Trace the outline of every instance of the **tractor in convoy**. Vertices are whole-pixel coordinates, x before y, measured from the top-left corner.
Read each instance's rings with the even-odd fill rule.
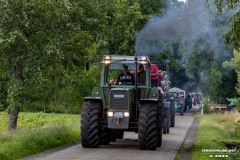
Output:
[[[111,142],[117,139],[122,139],[125,131],[130,131],[138,133],[138,143],[139,149],[148,150],[155,150],[156,148],[161,146],[164,121],[163,115],[164,105],[164,95],[156,88],[151,88],[151,80],[150,76],[151,64],[150,60],[148,56],[127,56],[105,55],[100,63],[102,68],[100,86],[98,87],[94,87],[90,97],[85,97],[82,105],[81,122],[81,143],[84,148],[97,148],[101,145],[107,145]],[[134,81],[131,83],[126,83],[126,79],[131,79],[132,77],[128,74],[127,76],[116,79],[123,71],[126,66],[129,71],[134,71]],[[138,71],[139,64],[144,67],[143,81],[139,82]]]
[[[185,95],[185,91],[179,88],[175,87],[174,87],[170,89],[170,92],[174,99],[175,103],[175,111],[181,115],[182,117],[186,111],[186,107],[185,106],[186,102],[185,102],[186,100]]]

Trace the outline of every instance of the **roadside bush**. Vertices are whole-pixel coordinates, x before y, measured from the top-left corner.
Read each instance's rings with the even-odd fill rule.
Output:
[[[4,108],[4,107],[0,102],[0,111],[3,111],[7,108]]]
[[[8,117],[8,116],[7,112],[0,112],[0,135],[1,133],[1,132],[5,131],[7,127]]]
[[[240,112],[240,98],[237,98],[237,101],[236,106],[239,112]]]
[[[18,130],[14,132],[4,136],[1,138],[0,136],[0,154],[1,160],[12,160],[20,158],[26,156],[38,153],[52,148],[66,144],[74,143],[79,141],[79,129],[77,126],[71,125],[56,125],[58,126],[54,126],[47,128],[26,129]]]
[[[210,110],[209,103],[207,99],[204,99],[203,102],[203,113],[206,114],[210,114],[211,111]]]
[[[33,113],[20,112],[18,120],[18,128],[13,131],[7,131],[8,116],[7,112],[0,112],[0,160],[8,160],[15,159],[29,155],[35,154],[55,147],[80,141],[80,122],[79,124],[80,119],[80,115],[66,114],[44,113],[43,112]]]
[[[234,112],[227,113],[226,111],[224,114],[218,114],[202,115],[198,114],[196,118],[199,123],[199,128],[198,128],[196,140],[194,144],[194,149],[190,151],[192,160],[218,159],[219,158],[209,158],[210,152],[205,154],[203,154],[202,149],[232,149],[237,148],[238,150],[240,143],[239,144],[240,132],[240,113]],[[238,151],[232,154],[228,154],[228,158],[221,158],[223,159],[234,160],[239,158],[240,154]]]
[[[235,133],[237,138],[240,139],[240,120],[238,120],[235,125]]]

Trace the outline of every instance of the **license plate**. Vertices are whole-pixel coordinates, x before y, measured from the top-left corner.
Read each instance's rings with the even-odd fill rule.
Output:
[[[114,112],[114,118],[123,118],[123,112]]]

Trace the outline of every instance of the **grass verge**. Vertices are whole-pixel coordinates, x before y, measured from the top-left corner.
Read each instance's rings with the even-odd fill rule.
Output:
[[[0,154],[1,160],[6,160],[17,159],[26,156],[42,152],[52,148],[66,144],[72,143],[76,142],[80,140],[80,126],[79,122],[81,117],[78,115],[51,114],[41,113],[20,113],[19,116],[18,129],[14,131],[10,132],[6,132],[7,117],[6,113],[0,112],[0,125],[1,123],[0,130]],[[2,126],[3,123],[6,126]]]
[[[236,124],[240,122],[237,121],[240,119],[240,113],[235,112],[235,113],[216,114],[212,115],[199,115],[198,114],[197,119],[199,122],[199,129],[197,135],[196,141],[193,146],[192,146],[190,151],[192,159],[193,160],[202,160],[213,159],[211,160],[218,159],[238,159],[240,156],[239,148],[240,144],[240,140],[237,136],[236,129]]]

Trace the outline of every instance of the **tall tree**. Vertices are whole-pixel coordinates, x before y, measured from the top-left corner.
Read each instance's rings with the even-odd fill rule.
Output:
[[[215,3],[219,11],[222,12],[226,10],[231,10],[233,13],[232,17],[229,20],[230,25],[228,31],[226,32],[224,38],[225,36],[226,43],[236,50],[240,51],[240,8],[239,10],[240,6],[239,0],[215,0]]]
[[[236,50],[234,50],[234,58],[232,60],[233,63],[237,74],[237,78],[238,76],[237,80],[238,84],[237,82],[236,88],[239,95],[240,93],[240,52],[239,52]]]
[[[216,69],[211,69],[210,81],[210,85],[208,89],[209,89],[210,95],[213,99],[215,102],[219,102],[219,94],[217,93],[221,92],[219,90],[220,86],[222,86],[222,76],[221,72]]]
[[[91,77],[91,82],[84,77],[90,74],[83,71],[85,62],[88,58],[98,60],[104,54],[125,54],[134,55],[135,32],[141,28],[152,14],[158,14],[163,12],[166,5],[165,0],[151,0],[147,2],[140,0],[80,0],[82,1],[74,0],[70,1],[66,0],[55,1],[41,0],[32,1],[26,0],[7,0],[0,0],[0,70],[1,72],[0,77],[6,79],[1,81],[4,86],[2,94],[8,91],[8,96],[4,95],[0,97],[8,97],[9,112],[10,116],[9,125],[9,130],[16,127],[19,108],[24,109],[22,104],[29,105],[32,103],[39,102],[44,105],[44,111],[51,101],[55,101],[55,108],[60,103],[70,106],[68,102],[71,100],[77,103],[81,103],[80,99],[91,91],[92,86],[98,82],[98,73]],[[98,67],[94,66],[90,72],[97,72]],[[74,94],[80,90],[85,90],[77,94]],[[68,94],[68,98],[64,97]]]
[[[23,0],[19,1],[15,0],[0,0],[0,45],[1,69],[9,71],[9,78],[12,80],[8,90],[9,116],[9,121],[8,126],[9,130],[17,128],[17,120],[19,111],[19,107],[24,99],[22,92],[24,87],[28,87],[31,88],[31,86],[25,86],[26,82],[32,80],[40,82],[45,79],[50,79],[57,84],[62,77],[66,76],[67,71],[75,65],[84,66],[81,62],[85,60],[90,52],[92,52],[91,48],[94,48],[91,36],[81,29],[80,26],[74,26],[71,16],[75,11],[69,1],[57,1],[39,0],[33,1]],[[70,50],[66,50],[67,47]],[[72,56],[66,56],[70,54]]]

